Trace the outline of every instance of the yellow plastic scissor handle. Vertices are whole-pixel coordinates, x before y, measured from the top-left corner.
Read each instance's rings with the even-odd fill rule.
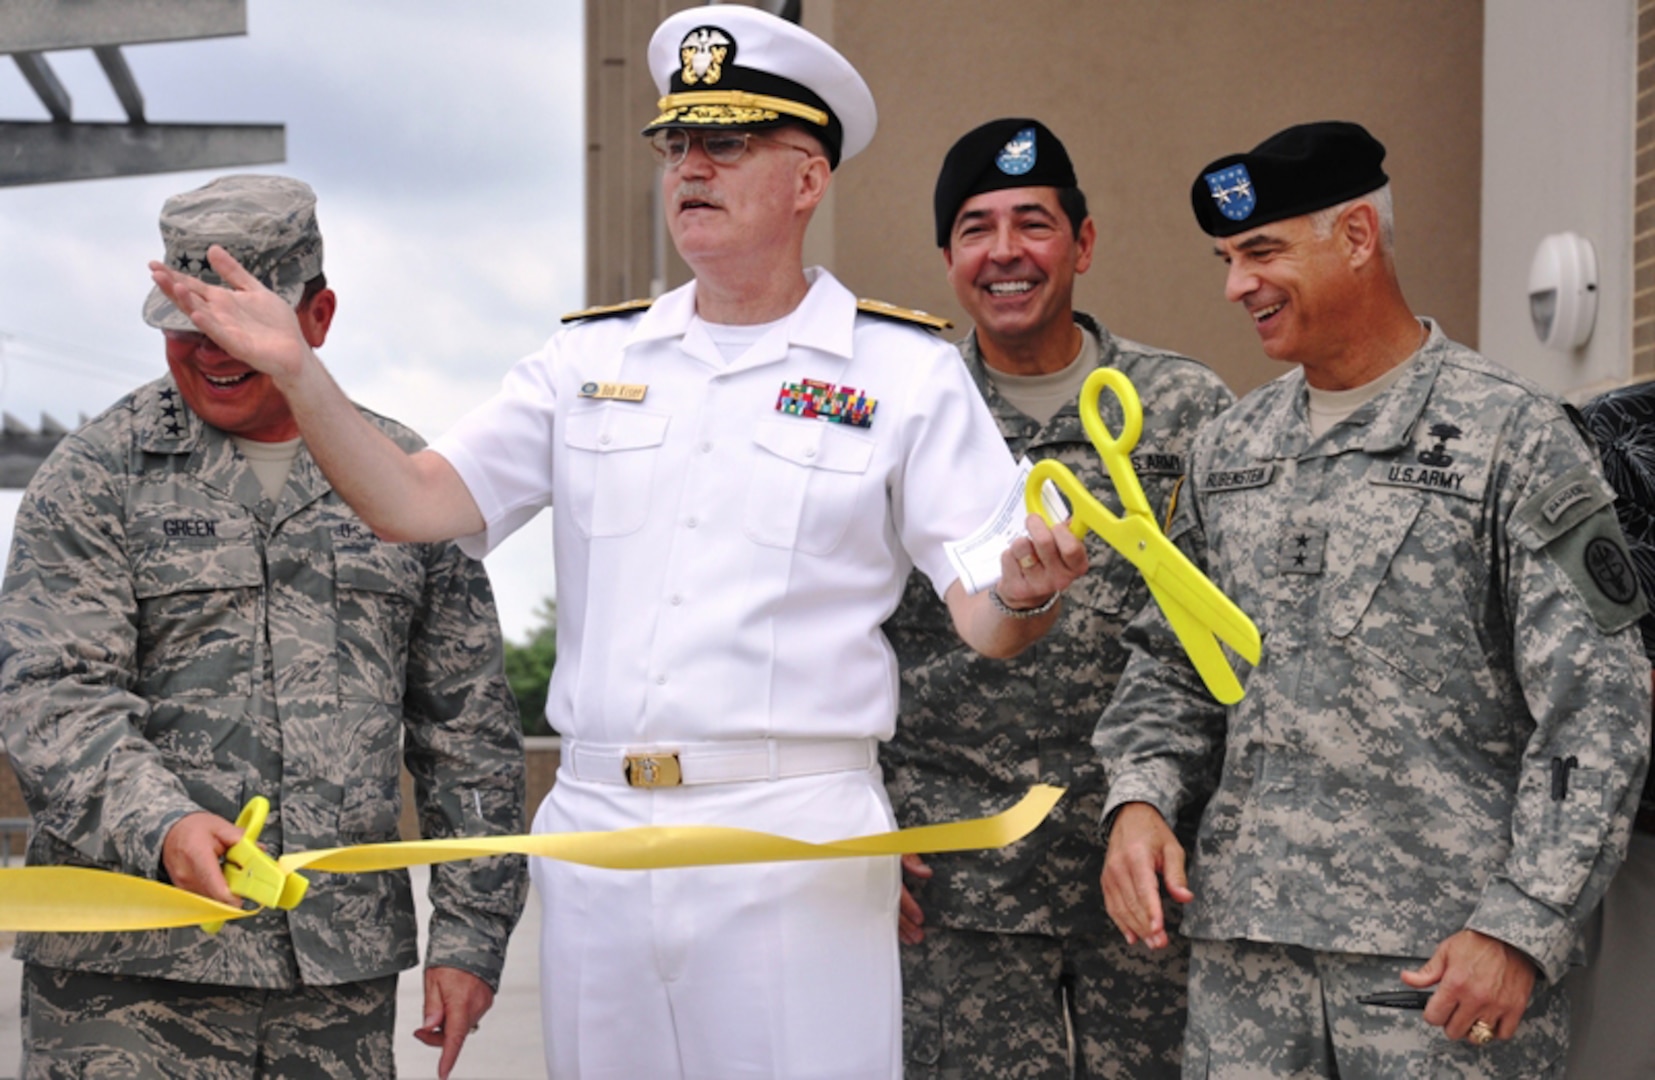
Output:
[[[224,876],[230,891],[260,907],[295,908],[308,890],[308,880],[299,874],[283,870],[274,859],[259,848],[257,842],[269,812],[269,802],[264,796],[254,796],[242,809],[235,824],[244,831],[244,836],[227,850],[224,859]],[[216,934],[225,924],[221,921],[202,925],[207,934]]]
[[[1093,371],[1083,385],[1078,404],[1083,426],[1109,473],[1126,515],[1141,514],[1153,518],[1153,512],[1132,465],[1130,455],[1142,435],[1143,415],[1140,397],[1128,377],[1116,367],[1102,367]],[[1099,408],[1100,393],[1106,386],[1113,392],[1120,404],[1123,416],[1121,433],[1117,436],[1109,431]]]
[[[1102,504],[1064,464],[1050,459],[1035,463],[1026,483],[1024,500],[1028,509],[1051,523],[1040,494],[1043,483],[1051,481],[1071,504],[1070,530],[1077,538],[1093,531],[1139,570],[1210,693],[1223,704],[1234,704],[1244,692],[1216,639],[1221,638],[1254,665],[1261,659],[1261,638],[1254,623],[1166,538],[1157,523],[1129,458],[1142,432],[1142,403],[1129,379],[1116,368],[1100,368],[1087,377],[1078,402],[1082,423],[1108,471],[1125,513],[1119,516]],[[1119,437],[1109,431],[1100,414],[1097,401],[1105,385],[1115,393],[1122,407],[1123,423]]]

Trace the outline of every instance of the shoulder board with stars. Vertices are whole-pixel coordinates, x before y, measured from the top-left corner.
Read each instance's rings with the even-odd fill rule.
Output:
[[[857,305],[858,310],[864,313],[917,325],[934,332],[939,332],[952,328],[953,324],[950,320],[915,309],[904,308],[881,301],[870,299],[859,299]]]
[[[653,297],[630,300],[615,304],[595,306],[563,315],[560,321],[565,324],[582,321],[620,316],[647,310],[654,302]]]

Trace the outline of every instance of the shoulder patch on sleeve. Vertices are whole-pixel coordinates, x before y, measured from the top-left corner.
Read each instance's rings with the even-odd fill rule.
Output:
[[[1512,517],[1512,535],[1532,551],[1540,549],[1602,509],[1613,504],[1614,494],[1590,465],[1579,465],[1558,477],[1514,509]]]
[[[1647,610],[1621,529],[1613,511],[1613,494],[1592,467],[1583,465],[1567,472],[1524,501],[1513,513],[1511,536],[1531,551],[1544,551],[1567,576],[1586,605],[1599,629],[1610,634],[1636,622]]]
[[[939,332],[954,327],[950,320],[915,309],[904,308],[881,301],[863,298],[858,300],[857,306],[859,311],[872,315],[887,318],[920,326],[934,332]]]
[[[581,321],[606,318],[630,314],[646,310],[654,304],[654,298],[640,298],[609,305],[602,305],[580,310],[563,315],[560,321],[565,324]]]

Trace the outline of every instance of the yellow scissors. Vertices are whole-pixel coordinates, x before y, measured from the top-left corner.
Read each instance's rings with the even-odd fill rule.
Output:
[[[1068,467],[1052,459],[1036,462],[1025,486],[1026,507],[1053,525],[1041,497],[1042,485],[1049,479],[1067,499],[1073,511],[1067,526],[1079,539],[1094,531],[1141,572],[1154,597],[1210,693],[1223,704],[1234,704],[1244,692],[1219,643],[1219,638],[1255,666],[1261,658],[1261,639],[1255,624],[1169,540],[1160,529],[1129,458],[1142,433],[1143,410],[1135,387],[1120,370],[1106,367],[1095,370],[1083,384],[1078,407],[1085,430],[1107,468],[1125,513],[1119,517],[1092,495]],[[1110,432],[1099,412],[1098,400],[1106,385],[1120,401],[1124,423],[1119,437]]]
[[[295,908],[308,890],[308,880],[299,874],[285,870],[274,859],[259,848],[257,842],[269,812],[268,799],[256,795],[244,806],[235,824],[244,830],[244,837],[229,848],[223,860],[224,877],[231,892],[262,907]],[[202,924],[202,930],[216,935],[225,923],[218,921]]]

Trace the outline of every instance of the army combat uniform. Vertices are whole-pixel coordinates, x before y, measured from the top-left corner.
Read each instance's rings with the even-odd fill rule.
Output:
[[[1556,985],[1577,950],[1577,927],[1605,890],[1624,850],[1647,754],[1648,682],[1633,626],[1644,609],[1594,454],[1556,401],[1427,325],[1430,335],[1393,385],[1318,439],[1311,439],[1301,368],[1257,390],[1199,434],[1172,535],[1263,631],[1263,660],[1243,677],[1247,696],[1228,711],[1212,702],[1153,610],[1132,624],[1127,641],[1140,645],[1095,736],[1111,778],[1107,807],[1146,801],[1170,820],[1202,795],[1215,764],[1223,773],[1201,820],[1183,932],[1194,939],[1185,1074],[1407,1076],[1429,1056],[1433,1075],[1542,1077],[1559,1068],[1567,1037],[1567,1003]],[[1413,1012],[1358,1006],[1357,994],[1402,988],[1395,974],[1426,959],[1446,937],[1469,927],[1514,945],[1534,961],[1541,977],[1517,1037],[1483,1046],[1447,1039]],[[1226,1028],[1205,1019],[1216,1006],[1229,1010]]]
[[[180,817],[203,809],[234,821],[246,799],[264,794],[272,806],[261,840],[272,854],[398,839],[400,763],[414,778],[421,831],[430,837],[521,832],[524,774],[520,727],[503,674],[494,602],[483,569],[451,545],[382,543],[347,509],[302,447],[278,501],[266,499],[253,470],[225,434],[194,417],[169,376],[142,387],[60,444],[36,475],[22,504],[0,607],[0,700],[4,740],[33,818],[28,863],[94,867],[163,881],[162,840]],[[344,1013],[394,1007],[395,973],[418,963],[414,904],[407,873],[315,874],[300,906],[230,922],[214,937],[197,928],[114,934],[21,934],[16,949],[43,1004],[73,983],[69,973],[99,973],[109,992],[84,1002],[84,1013],[26,1017],[24,1023],[109,1021],[130,1029],[150,1022],[130,977],[195,985],[204,996],[232,987],[310,992],[315,1012],[293,1017],[297,1029],[324,1024],[333,1000]],[[435,868],[427,964],[460,968],[495,986],[527,890],[524,863],[514,856]],[[333,1060],[313,1045],[307,1075],[393,1076],[388,1037],[362,1060]],[[223,1049],[207,1029],[158,1032],[202,1077]],[[39,1060],[25,1063],[38,1076],[114,1062]],[[419,442],[408,430],[373,416],[382,430],[410,449]],[[351,984],[371,991],[352,1000]]]
[[[1036,782],[1067,786],[1067,794],[1036,834],[1004,850],[927,857],[935,876],[908,884],[925,913],[925,940],[903,948],[905,1057],[909,1076],[1069,1077],[1062,993],[1070,999],[1082,1077],[1176,1077],[1185,1015],[1186,942],[1157,953],[1127,945],[1109,924],[1101,896],[1103,773],[1089,738],[1127,660],[1118,635],[1150,596],[1136,568],[1094,536],[1087,538],[1092,570],[1066,590],[1060,622],[1011,662],[983,658],[961,643],[942,603],[923,576],[912,577],[900,608],[885,625],[903,672],[897,736],[881,751],[898,822],[907,827],[998,813]],[[1196,429],[1234,400],[1217,376],[1192,360],[1116,338],[1085,313],[1074,319],[1097,343],[1100,364],[1119,368],[1132,380],[1144,404],[1144,428],[1133,461],[1153,508],[1165,513]],[[1094,493],[1118,510],[1110,480],[1072,401],[1043,426],[1006,401],[988,377],[973,334],[960,344],[966,363],[1014,455],[1062,461]],[[1110,429],[1120,431],[1119,401],[1106,392],[1099,400]]]

